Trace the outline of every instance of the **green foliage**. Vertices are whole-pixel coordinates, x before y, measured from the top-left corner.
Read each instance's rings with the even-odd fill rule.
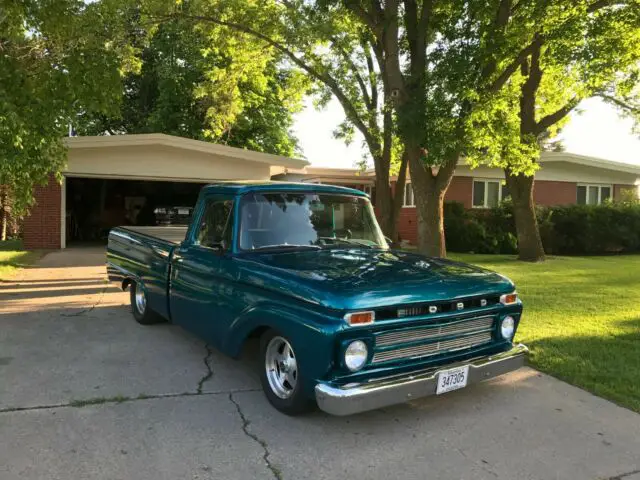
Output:
[[[607,253],[640,252],[640,204],[613,203],[602,205],[576,205],[552,208],[550,221],[553,226],[551,231],[544,230],[545,249],[551,253],[560,254],[600,254]]]
[[[35,184],[47,182],[49,175],[58,173],[67,159],[62,138],[75,115],[87,109],[107,114],[112,113],[118,104],[122,74],[137,67],[133,49],[118,36],[123,24],[129,21],[128,9],[119,9],[119,3],[111,0],[89,4],[75,0],[62,0],[54,2],[15,2],[8,0],[0,0],[0,121],[0,183],[8,186],[13,198],[13,213],[17,216],[24,212],[32,201],[32,189]]]
[[[600,205],[579,205],[544,207],[538,207],[537,214],[541,235],[545,249],[549,253],[563,255],[589,255],[640,252],[640,203],[636,200],[609,203]],[[445,203],[445,228],[449,250],[457,252],[488,253],[495,254],[510,254],[518,252],[512,204],[504,201],[498,208],[466,210],[461,203]]]
[[[512,207],[509,203],[505,203],[498,207],[490,209],[466,209],[461,203],[453,202],[446,202],[444,206],[444,222],[448,248],[455,252],[465,252],[494,254],[501,253],[517,253],[517,240],[515,234],[515,226],[513,218]]]
[[[189,19],[166,17],[150,23],[145,17],[135,25],[131,25],[130,36],[141,51],[141,72],[128,75],[125,80],[122,108],[112,116],[105,116],[98,112],[88,112],[82,117],[78,132],[85,134],[148,133],[157,132],[176,135],[284,155],[297,154],[297,143],[291,132],[293,121],[292,114],[300,109],[302,96],[308,86],[307,78],[283,66],[280,54],[253,39],[247,40],[220,28],[198,25]],[[191,12],[185,3],[179,9],[185,15]]]
[[[505,41],[491,49],[488,36],[486,53],[498,58],[499,71],[513,59],[517,52],[526,50],[527,46],[535,45],[501,89],[476,98],[476,105],[466,123],[468,162],[473,165],[485,164],[509,169],[515,174],[534,175],[543,141],[548,142],[556,136],[568,120],[568,113],[578,106],[582,99],[599,96],[620,109],[624,113],[640,120],[640,92],[638,80],[640,76],[640,3],[636,0],[621,2],[599,2],[579,0],[572,2],[555,1],[520,4],[506,29]],[[539,56],[539,69],[534,63],[535,55]]]

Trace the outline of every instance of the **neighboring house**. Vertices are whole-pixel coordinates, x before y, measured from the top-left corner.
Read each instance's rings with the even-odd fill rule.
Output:
[[[184,221],[184,215],[188,216],[202,185],[221,180],[269,180],[273,167],[301,169],[308,165],[306,161],[235,148],[163,134],[128,135],[67,138],[68,160],[62,184],[52,179],[47,186],[35,188],[36,203],[22,225],[25,248],[64,249],[68,242],[87,244],[104,241],[108,230],[115,225],[134,224],[159,218],[165,218],[172,213],[177,221]]]
[[[562,152],[543,152],[534,188],[534,201],[540,205],[599,204],[609,199],[620,200],[629,194],[638,198],[640,191],[640,166]],[[497,168],[481,167],[473,169],[464,164],[457,166],[455,174],[444,200],[461,202],[466,208],[488,208],[498,205],[500,201],[509,195],[504,179],[504,172]],[[356,169],[333,169],[313,167],[308,167],[298,170],[287,169],[273,176],[276,179],[322,183],[328,183],[358,188],[374,196],[375,175],[373,171],[360,171]],[[417,237],[415,201],[409,178],[400,215],[398,229],[401,238],[415,244]],[[395,183],[392,178],[392,189]]]

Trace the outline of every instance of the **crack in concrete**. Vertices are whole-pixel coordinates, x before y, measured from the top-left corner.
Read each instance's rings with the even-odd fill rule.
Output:
[[[87,308],[80,310],[76,312],[67,314],[63,313],[60,314],[61,317],[77,317],[89,313],[99,306],[103,299],[106,291],[109,287],[109,283],[107,279],[103,279],[104,287],[100,292],[98,298],[95,303],[91,305]]]
[[[475,460],[471,458],[461,449],[457,447],[454,448],[465,458],[473,462],[481,468],[481,469],[499,479],[499,475],[488,467],[487,465],[491,465],[485,460],[481,459],[482,464],[477,464],[479,463]]]
[[[267,467],[271,472],[276,480],[282,480],[282,475],[279,469],[273,465],[269,458],[271,454],[270,453],[267,442],[258,437],[257,435],[250,432],[248,428],[250,424],[250,422],[245,415],[237,401],[233,397],[233,393],[240,393],[238,392],[232,392],[228,394],[230,402],[235,405],[237,411],[242,423],[242,429],[244,434],[260,445],[264,449],[263,459]]]
[[[211,379],[213,376],[213,369],[209,361],[210,361],[213,351],[209,345],[205,343],[205,348],[207,353],[203,360],[205,366],[208,372],[200,379],[198,383],[196,392],[201,395],[204,383]]]
[[[624,473],[610,477],[608,477],[603,480],[621,480],[627,477],[629,477],[636,474],[640,474],[640,469],[635,469],[635,470]]]
[[[87,406],[109,404],[116,404],[153,399],[162,399],[182,397],[215,396],[213,395],[231,395],[235,393],[256,392],[262,391],[253,387],[252,389],[243,389],[219,391],[207,392],[189,392],[147,395],[143,394],[133,397],[117,396],[108,398],[100,397],[78,400],[74,400],[64,403],[19,407],[8,407],[0,409],[0,414],[27,411],[32,411],[65,408],[81,408]]]

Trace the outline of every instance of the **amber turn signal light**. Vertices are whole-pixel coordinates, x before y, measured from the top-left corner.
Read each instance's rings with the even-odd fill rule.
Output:
[[[505,294],[500,297],[500,302],[504,305],[511,305],[517,303],[518,296],[516,292],[509,294]]]
[[[345,320],[351,325],[363,325],[373,323],[376,314],[372,311],[365,311],[363,312],[359,312],[349,313],[344,316]]]

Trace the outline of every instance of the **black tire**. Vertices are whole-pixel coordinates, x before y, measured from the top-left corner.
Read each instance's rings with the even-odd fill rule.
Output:
[[[280,397],[272,387],[268,378],[267,355],[267,351],[273,339],[283,339],[289,344],[295,358],[295,346],[288,338],[276,331],[271,329],[265,332],[260,339],[260,379],[264,393],[271,405],[284,414],[293,416],[307,413],[314,410],[316,406],[315,402],[303,393],[303,379],[300,374],[300,369],[296,367],[297,373],[297,377],[294,388],[290,392],[286,398]]]
[[[143,286],[142,289],[136,282],[132,282],[130,288],[130,298],[132,313],[137,323],[144,325],[149,325],[163,322],[162,318],[157,314],[151,310],[146,301],[146,293]],[[139,291],[145,296],[144,305],[142,308],[136,300],[136,296]]]

